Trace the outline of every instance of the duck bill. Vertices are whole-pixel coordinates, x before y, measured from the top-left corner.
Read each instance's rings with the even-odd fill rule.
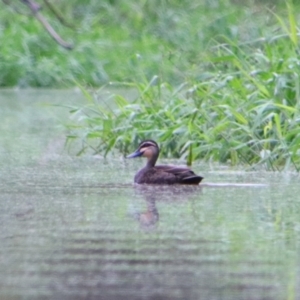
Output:
[[[138,150],[136,150],[136,151],[126,157],[127,158],[133,158],[138,157],[143,155],[143,152],[141,152]]]

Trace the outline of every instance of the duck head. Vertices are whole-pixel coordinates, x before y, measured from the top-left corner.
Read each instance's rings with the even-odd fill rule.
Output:
[[[129,158],[133,158],[143,156],[148,158],[148,161],[152,162],[153,164],[154,165],[156,161],[159,154],[159,148],[156,142],[152,140],[143,140],[139,145],[136,151],[126,157]]]

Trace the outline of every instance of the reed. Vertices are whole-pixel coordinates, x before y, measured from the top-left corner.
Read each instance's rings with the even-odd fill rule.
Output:
[[[111,150],[116,149],[125,155],[143,139],[151,138],[156,140],[162,145],[162,156],[185,159],[189,165],[196,160],[212,160],[234,165],[242,164],[250,168],[263,167],[269,170],[300,169],[300,107],[299,88],[300,62],[298,54],[298,37],[295,10],[291,2],[287,2],[286,19],[270,11],[268,17],[276,19],[276,35],[270,32],[258,38],[244,40],[220,34],[211,40],[206,50],[201,55],[203,61],[199,62],[200,56],[193,58],[199,63],[194,65],[190,63],[191,71],[179,85],[169,84],[161,73],[147,81],[147,74],[142,74],[139,81],[121,83],[123,87],[137,91],[137,96],[133,101],[121,93],[110,94],[106,100],[100,93],[90,94],[81,87],[89,101],[89,106],[75,110],[80,123],[75,121],[76,127],[69,136],[69,139],[77,137],[84,142],[80,152],[92,148],[97,153],[108,154]],[[141,65],[136,70],[144,70]],[[110,88],[120,86],[111,84]]]

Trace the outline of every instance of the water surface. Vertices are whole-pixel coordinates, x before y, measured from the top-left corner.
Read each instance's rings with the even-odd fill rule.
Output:
[[[41,105],[46,102],[70,104],[79,103],[82,97],[74,91],[1,91],[0,156],[1,163],[0,194],[0,299],[227,299],[300,299],[298,258],[300,222],[300,196],[299,175],[290,173],[246,172],[233,170],[227,167],[206,165],[200,162],[194,165],[195,171],[205,177],[203,183],[262,183],[266,186],[231,186],[175,187],[136,186],[132,184],[134,173],[144,162],[139,159],[126,161],[121,157],[115,157],[110,160],[91,156],[78,157],[70,155],[64,149],[64,129],[61,122],[67,119],[66,109]]]

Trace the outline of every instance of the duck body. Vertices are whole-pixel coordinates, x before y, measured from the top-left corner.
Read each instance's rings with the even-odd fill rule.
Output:
[[[199,184],[203,177],[196,175],[193,171],[188,168],[184,167],[180,167],[169,165],[160,165],[149,168],[145,167],[139,171],[137,173],[134,178],[134,183],[145,184],[163,184],[167,185],[174,184]]]
[[[187,167],[178,166],[170,165],[155,165],[157,159],[159,155],[159,148],[156,142],[152,140],[146,140],[141,142],[137,150],[133,153],[126,157],[131,158],[144,156],[148,158],[147,163],[145,167],[138,171],[134,178],[134,182],[140,184],[155,184],[168,185],[177,184],[194,185],[198,185],[204,177],[195,174],[192,170]]]

